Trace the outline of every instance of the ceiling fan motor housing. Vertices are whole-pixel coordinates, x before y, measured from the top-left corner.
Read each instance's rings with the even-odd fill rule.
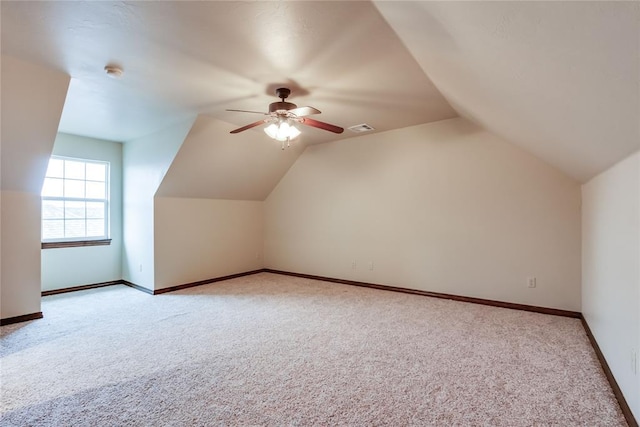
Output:
[[[276,90],[276,96],[280,98],[282,102],[275,102],[270,104],[269,109],[269,113],[272,113],[280,111],[286,111],[291,110],[297,108],[297,105],[284,101],[289,96],[291,92],[289,88],[282,87],[277,89]]]
[[[297,108],[297,105],[289,102],[282,101],[280,102],[275,102],[270,104],[269,107],[269,113],[273,113],[279,111],[286,111]]]

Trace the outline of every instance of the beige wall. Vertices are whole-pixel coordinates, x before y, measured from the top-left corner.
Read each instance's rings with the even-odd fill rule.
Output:
[[[578,183],[535,157],[462,119],[444,121],[308,147],[265,201],[265,266],[269,268],[432,291],[571,310],[580,311],[580,187]],[[527,287],[528,276],[537,277],[537,286],[534,290]]]
[[[583,277],[582,298],[583,314],[636,418],[640,419],[640,348],[640,151],[592,179],[582,187],[583,217],[582,273]],[[633,368],[635,352],[635,373]]]
[[[263,268],[262,248],[263,238],[263,202],[255,201],[244,201],[155,197],[155,289],[159,289]]]
[[[2,203],[1,213],[2,233],[1,247],[2,261],[0,297],[2,319],[40,312],[40,285],[41,281],[40,260],[40,209],[41,203],[39,194],[21,192],[1,191]]]
[[[69,82],[69,76],[61,72],[2,55],[1,74],[1,109],[2,115],[1,138],[1,175],[0,231],[1,235],[0,256],[0,318],[7,318],[40,312],[41,273],[40,266],[41,225],[40,220],[41,210],[40,194],[63,107]]]

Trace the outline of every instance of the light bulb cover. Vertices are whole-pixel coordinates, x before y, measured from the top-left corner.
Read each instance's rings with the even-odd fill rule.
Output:
[[[277,134],[278,130],[278,125],[274,123],[272,123],[264,129],[265,132],[270,138],[275,139],[276,139]]]
[[[283,121],[279,123],[272,123],[264,129],[265,133],[271,138],[280,141],[292,140],[298,137],[301,133],[296,127],[291,125],[287,121]]]
[[[298,137],[301,133],[295,126],[290,126],[289,131],[289,139],[292,140]]]

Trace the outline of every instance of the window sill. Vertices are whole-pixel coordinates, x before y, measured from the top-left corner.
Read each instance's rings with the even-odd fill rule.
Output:
[[[100,246],[111,245],[111,239],[103,239],[101,240],[91,240],[75,241],[53,242],[41,242],[41,248],[43,249],[62,248],[77,247]]]

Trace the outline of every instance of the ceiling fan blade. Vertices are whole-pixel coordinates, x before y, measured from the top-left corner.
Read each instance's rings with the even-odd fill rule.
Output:
[[[233,134],[239,133],[243,131],[247,130],[265,123],[269,120],[265,119],[247,125],[237,129],[231,131],[230,133]]]
[[[319,114],[322,112],[321,111],[313,107],[307,106],[303,107],[300,107],[289,110],[288,109],[288,113],[291,113],[299,117],[307,116],[310,115],[315,114]]]
[[[233,112],[237,112],[252,113],[256,114],[269,115],[269,113],[253,111],[246,110],[230,109],[226,109],[226,111]]]
[[[345,130],[343,128],[330,124],[312,119],[308,118],[301,118],[300,123],[313,127],[314,127],[332,132],[339,134]]]

